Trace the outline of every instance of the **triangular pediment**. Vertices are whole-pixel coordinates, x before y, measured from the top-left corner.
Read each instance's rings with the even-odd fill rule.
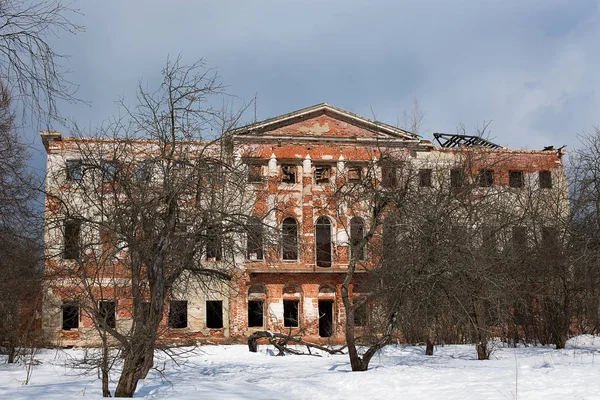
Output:
[[[305,137],[357,138],[392,138],[408,140],[418,140],[418,136],[399,128],[366,118],[336,107],[324,103],[248,125],[235,130],[235,134],[246,136]]]

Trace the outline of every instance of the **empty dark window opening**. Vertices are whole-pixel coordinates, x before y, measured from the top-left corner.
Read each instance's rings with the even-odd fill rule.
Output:
[[[422,187],[431,187],[432,185],[432,170],[430,169],[423,169],[419,170],[419,186]]]
[[[450,183],[452,188],[459,188],[464,186],[464,173],[462,169],[452,169],[450,178],[451,182]]]
[[[316,265],[322,267],[331,267],[332,263],[332,248],[331,223],[327,217],[319,217],[316,223],[315,229],[316,245]]]
[[[98,306],[98,312],[99,322],[100,326],[106,326],[112,328],[116,327],[116,301],[106,301],[102,300],[104,301],[99,301]]]
[[[248,164],[248,176],[247,178],[249,183],[258,183],[262,182],[262,166],[259,164]]]
[[[318,300],[319,324],[319,335],[322,337],[329,337],[333,336],[333,300]]]
[[[365,228],[364,223],[362,219],[357,217],[351,218],[350,227],[350,234],[351,252],[351,256],[355,256],[356,260],[362,261],[366,260],[366,244],[358,251],[358,247],[365,234]]]
[[[214,227],[207,230],[206,246],[206,256],[207,260],[211,260],[218,261],[222,259],[222,247],[220,235],[218,228]]]
[[[70,220],[66,220],[64,223],[64,246],[63,259],[79,259],[81,252],[80,245],[81,227],[82,223],[81,220],[74,219]]]
[[[329,166],[316,166],[314,171],[314,175],[316,184],[325,184],[330,182],[331,172],[331,167]]]
[[[66,160],[66,179],[73,181],[80,181],[83,177],[83,166],[81,160]]]
[[[247,233],[247,260],[263,260],[263,227],[261,222],[259,218],[255,217],[248,218]]]
[[[264,304],[263,300],[248,300],[248,327],[263,327],[264,321],[263,323],[264,313]]]
[[[494,184],[494,173],[492,170],[488,169],[483,169],[479,171],[479,186],[482,187],[492,187]]]
[[[364,303],[359,305],[354,309],[354,316],[353,320],[355,326],[359,326],[359,327],[368,325],[367,324],[367,305],[368,304]]]
[[[381,168],[382,176],[382,180],[381,182],[383,186],[389,188],[393,188],[397,186],[397,168],[393,165],[383,165]]]
[[[76,303],[72,302],[65,302],[62,306],[62,329],[64,330],[79,329],[79,307]]]
[[[206,301],[206,328],[216,329],[223,328],[223,308],[222,301]]]
[[[348,178],[349,182],[360,182],[362,178],[362,168],[359,166],[350,166],[348,170]]]
[[[188,324],[188,315],[187,310],[188,302],[179,300],[172,300],[170,302],[168,320],[168,327],[178,329],[186,328]]]
[[[296,220],[292,218],[285,218],[282,223],[282,256],[283,260],[292,261],[298,260],[298,229]]]
[[[284,327],[299,327],[299,300],[283,300],[284,312]]]
[[[509,171],[509,187],[516,188],[521,188],[524,186],[524,182],[523,171]]]
[[[558,230],[554,227],[541,227],[542,239],[542,245],[545,249],[550,250],[555,249],[559,246],[558,234]]]
[[[295,184],[296,182],[296,166],[292,165],[282,165],[281,169],[282,171],[281,182],[287,184]]]
[[[551,189],[553,185],[552,184],[552,179],[551,172],[549,171],[539,171],[539,184],[540,188],[545,189]]]

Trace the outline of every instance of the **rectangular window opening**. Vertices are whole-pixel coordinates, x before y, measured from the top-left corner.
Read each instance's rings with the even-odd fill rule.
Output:
[[[247,178],[249,183],[258,183],[262,182],[262,166],[259,164],[248,164],[248,174]]]
[[[552,187],[552,179],[551,172],[549,171],[539,171],[539,184],[540,188],[545,189],[551,189]]]
[[[178,329],[186,328],[188,324],[188,317],[187,310],[188,302],[179,300],[171,300],[170,303],[168,319],[168,327]]]
[[[509,171],[509,187],[516,188],[522,188],[524,185],[523,171]]]
[[[248,300],[248,327],[263,327],[264,321],[263,323],[264,315],[264,304],[263,300]]]
[[[99,301],[98,308],[98,312],[99,322],[100,326],[106,326],[112,328],[116,327],[116,301],[107,301],[103,300]]]
[[[83,176],[83,166],[81,160],[66,160],[66,174],[67,180],[74,181],[80,181]]]
[[[314,176],[316,184],[326,184],[330,182],[331,172],[331,167],[329,166],[316,166],[314,172]]]
[[[348,181],[351,182],[360,182],[362,178],[362,168],[359,166],[352,166],[348,168]]]
[[[419,186],[422,187],[432,187],[432,170],[430,169],[422,169],[420,170],[419,171]]]
[[[392,165],[383,165],[381,168],[382,176],[382,180],[381,182],[382,186],[389,188],[393,188],[397,186],[397,168]]]
[[[292,165],[282,165],[281,169],[282,171],[281,182],[285,184],[295,184],[296,182],[296,178],[297,170],[296,166]]]
[[[211,300],[213,301],[206,301],[206,328],[217,329],[223,328],[223,302],[219,300],[217,301]]]
[[[284,312],[284,327],[299,327],[299,300],[283,300]]]
[[[79,329],[79,307],[76,303],[72,302],[65,302],[62,306],[62,329],[64,330]]]
[[[483,169],[479,171],[479,186],[482,187],[492,187],[494,184],[494,173],[492,170],[488,169]]]
[[[462,169],[452,169],[451,172],[451,187],[454,188],[459,188],[464,186],[464,174]]]
[[[82,223],[81,220],[73,219],[64,221],[64,247],[63,258],[72,260],[79,259],[81,251],[80,246],[81,227]]]

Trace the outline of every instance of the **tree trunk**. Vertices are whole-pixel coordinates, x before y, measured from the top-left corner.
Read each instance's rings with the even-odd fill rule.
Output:
[[[11,364],[15,362],[16,357],[17,353],[17,347],[12,344],[10,344],[8,350],[8,358],[7,363]]]
[[[153,346],[148,346],[145,350],[136,351],[132,349],[126,353],[122,372],[115,392],[115,397],[133,397],[140,379],[144,379],[150,369],[152,368],[153,364],[154,351]]]
[[[109,350],[107,341],[106,334],[103,334],[102,339],[102,362],[101,366],[102,380],[102,393],[103,397],[112,397],[109,388]]]
[[[476,346],[478,360],[489,360],[489,354],[486,342],[478,342]]]
[[[426,342],[426,348],[425,355],[430,356],[432,356],[434,351],[434,344],[429,337]]]

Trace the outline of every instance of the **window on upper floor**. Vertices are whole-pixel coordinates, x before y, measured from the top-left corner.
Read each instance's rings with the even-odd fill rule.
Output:
[[[397,177],[397,167],[390,163],[384,163],[381,167],[382,180],[381,181],[382,186],[388,188],[392,188],[396,187],[398,182]]]
[[[314,170],[314,175],[315,183],[318,184],[326,184],[330,182],[331,174],[331,166],[316,166]]]
[[[492,170],[488,169],[481,169],[479,172],[478,178],[479,186],[482,187],[492,187],[494,184],[494,173]]]
[[[104,160],[102,163],[102,176],[104,181],[114,181],[117,175],[119,169],[119,165],[117,160]]]
[[[220,235],[221,235],[220,229],[216,226],[212,227],[209,227],[206,232],[206,259],[209,261],[218,261],[222,259],[222,243]]]
[[[297,167],[294,165],[282,165],[281,168],[281,183],[288,184],[294,184],[296,183],[297,171]]]
[[[258,183],[262,182],[262,165],[255,163],[249,163],[247,167],[248,167],[248,171],[247,180],[250,183]]]
[[[348,169],[348,181],[351,182],[360,182],[362,178],[362,168],[359,166],[350,166]]]
[[[66,176],[67,180],[72,181],[80,181],[83,177],[83,164],[81,160],[66,160]]]
[[[358,247],[363,239],[365,234],[365,227],[364,222],[361,218],[357,217],[353,217],[350,222],[350,244],[351,256],[355,256],[357,261],[362,261],[366,260],[366,243],[359,251]]]
[[[524,182],[523,171],[517,170],[511,170],[513,171],[509,171],[509,187],[516,188],[521,188],[524,186]]]
[[[543,171],[539,171],[539,187],[543,189],[550,189],[553,187],[552,176],[550,171],[549,170],[545,170]]]
[[[332,226],[329,218],[322,216],[317,219],[315,227],[316,262],[316,265],[322,267],[331,267],[333,260]]]
[[[248,218],[247,227],[247,260],[263,260],[263,227],[261,222],[258,217],[253,216]]]
[[[63,258],[72,260],[79,259],[81,254],[81,247],[80,243],[81,239],[81,231],[82,221],[78,219],[70,219],[65,221],[64,222],[64,235],[63,242],[64,240]]]
[[[420,169],[419,172],[419,186],[422,187],[431,187],[432,185],[432,169]]]
[[[286,261],[296,261],[298,258],[298,228],[296,220],[294,218],[288,217],[283,220],[282,225],[282,259]]]
[[[463,170],[461,169],[455,168],[457,169],[452,169],[450,172],[450,184],[451,188],[460,188],[464,186],[465,182],[465,178]]]

